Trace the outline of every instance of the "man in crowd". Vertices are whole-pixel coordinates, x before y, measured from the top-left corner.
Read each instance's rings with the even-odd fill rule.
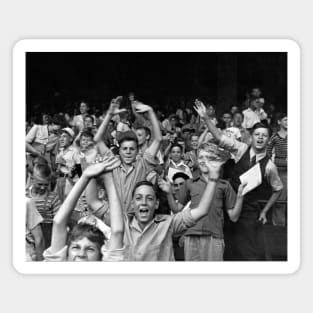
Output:
[[[133,188],[138,181],[145,180],[148,173],[157,165],[156,156],[159,149],[162,138],[161,132],[159,127],[159,123],[153,110],[150,106],[137,102],[136,107],[137,113],[142,113],[147,112],[152,125],[153,140],[149,147],[147,148],[142,157],[137,158],[138,152],[138,140],[135,133],[126,131],[119,141],[119,154],[121,162],[120,166],[113,170],[113,175],[114,179],[125,214],[126,213],[132,214],[134,210],[131,204]],[[105,117],[94,138],[94,139],[98,144],[101,154],[112,153],[104,143],[102,139],[108,124],[113,116],[120,113],[119,102],[119,97],[112,100],[112,101]]]
[[[232,172],[231,183],[236,192],[240,184],[240,176],[259,162],[262,180],[260,185],[246,194],[244,199],[242,211],[239,220],[235,225],[235,229],[233,241],[234,253],[233,258],[236,260],[265,260],[264,249],[262,242],[262,226],[267,220],[265,215],[278,199],[283,188],[283,185],[278,174],[276,167],[266,154],[267,145],[269,140],[269,129],[264,125],[259,123],[254,126],[252,132],[252,142],[250,147],[246,144],[235,139],[222,134],[210,120],[207,116],[204,104],[199,101],[195,101],[195,109],[201,118],[203,118],[208,128],[221,147],[231,152],[234,157],[235,165]],[[266,200],[266,204],[260,211],[259,200]]]

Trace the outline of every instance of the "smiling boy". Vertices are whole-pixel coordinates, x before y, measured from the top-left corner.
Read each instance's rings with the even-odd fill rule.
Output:
[[[220,162],[212,162],[208,165],[210,172],[205,190],[197,207],[191,210],[188,206],[180,212],[173,215],[156,215],[159,204],[153,186],[150,182],[144,181],[137,183],[133,191],[132,200],[132,205],[134,212],[134,216],[126,219],[124,244],[125,243],[127,254],[127,259],[131,261],[174,261],[174,254],[172,237],[175,235],[181,235],[189,228],[193,226],[197,221],[207,214],[214,195],[217,181],[219,177],[220,166]]]

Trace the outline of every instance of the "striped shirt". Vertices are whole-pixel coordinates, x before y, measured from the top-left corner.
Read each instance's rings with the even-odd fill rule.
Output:
[[[279,133],[275,133],[271,138],[268,146],[267,153],[271,159],[274,153],[274,162],[276,166],[281,167],[287,167],[287,136],[284,138],[279,135]]]
[[[33,199],[36,205],[36,208],[38,212],[39,212],[43,219],[43,223],[53,223],[53,219],[56,213],[59,209],[61,205],[61,202],[56,192],[49,192],[48,194],[44,195],[41,197],[33,197],[32,192],[32,186],[30,186],[26,191],[26,196]]]

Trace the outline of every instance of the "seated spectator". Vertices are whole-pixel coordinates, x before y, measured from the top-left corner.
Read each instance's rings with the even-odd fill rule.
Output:
[[[50,245],[52,226],[53,219],[56,213],[60,209],[61,202],[56,192],[51,191],[50,187],[51,181],[51,172],[50,167],[46,164],[36,164],[33,169],[32,179],[32,183],[29,188],[26,189],[26,196],[34,201],[37,210],[42,217],[41,227],[45,243],[45,247]]]

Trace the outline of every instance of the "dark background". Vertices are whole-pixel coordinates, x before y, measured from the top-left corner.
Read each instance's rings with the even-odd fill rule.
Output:
[[[287,53],[190,53],[180,52],[148,53],[144,52],[98,53],[92,52],[88,53],[70,52],[51,53],[47,52],[40,53],[28,52],[26,56],[27,84],[26,88],[27,114],[46,112],[53,113],[66,111],[70,112],[77,108],[80,101],[88,101],[92,107],[101,110],[107,106],[111,98],[120,95],[126,95],[130,91],[134,91],[139,100],[168,112],[180,107],[191,107],[195,98],[201,98],[207,102],[217,105],[217,110],[221,111],[233,104],[240,104],[245,98],[245,94],[251,87],[260,87],[267,103],[274,103],[279,110],[286,110],[287,104]]]

